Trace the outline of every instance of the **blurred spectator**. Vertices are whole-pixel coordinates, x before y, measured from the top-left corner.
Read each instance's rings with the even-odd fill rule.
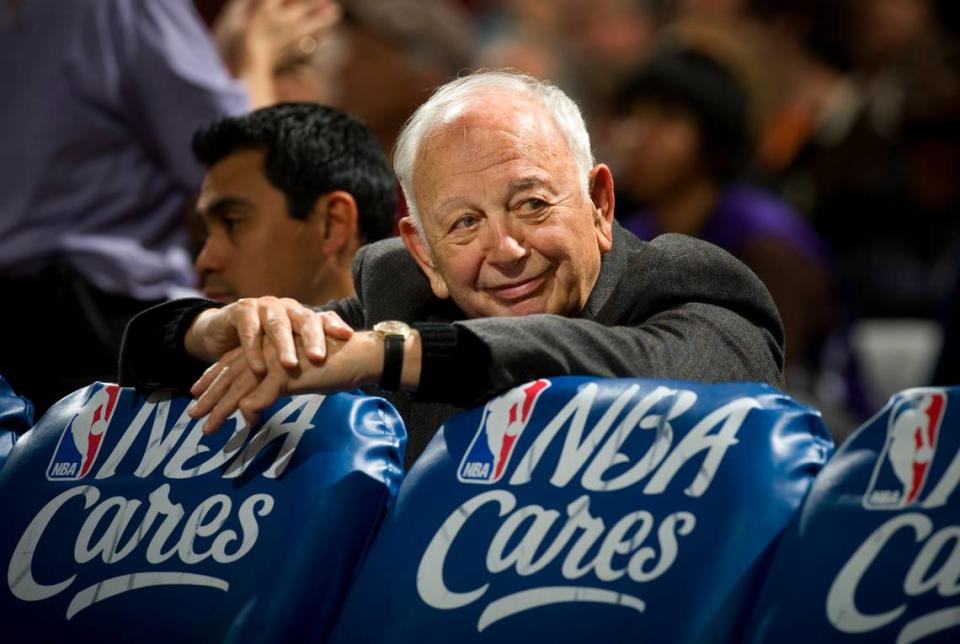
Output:
[[[776,176],[794,163],[804,147],[819,139],[827,139],[849,113],[851,90],[845,79],[851,65],[848,41],[852,22],[851,6],[849,0],[751,0],[752,13],[762,26],[762,34],[756,43],[758,50],[756,57],[764,67],[766,113],[761,124],[758,146],[758,162],[762,171]],[[809,213],[811,205],[800,192],[801,188],[790,193],[791,201],[805,213]]]
[[[643,209],[620,217],[623,224],[642,238],[650,239],[662,233],[678,232],[700,237],[726,249],[750,266],[766,284],[780,309],[786,332],[788,378],[816,368],[821,347],[837,323],[838,315],[828,254],[822,243],[790,208],[770,194],[740,182],[752,155],[752,135],[748,124],[749,96],[733,74],[709,55],[690,49],[668,47],[651,58],[622,89],[619,97],[623,115],[617,134],[623,148],[619,186]]]
[[[317,305],[354,295],[351,270],[354,254],[361,245],[387,237],[392,233],[396,200],[395,180],[386,158],[374,135],[354,118],[335,109],[315,104],[277,104],[240,117],[227,118],[197,132],[193,142],[194,154],[209,170],[196,208],[208,233],[196,263],[205,296],[227,303],[242,297],[269,295],[294,298],[302,302]]]
[[[284,45],[291,53],[273,70],[275,90],[282,100],[315,101],[333,105],[358,117],[374,131],[385,149],[391,149],[401,126],[434,88],[469,68],[473,47],[473,34],[468,15],[456,4],[442,0],[342,0],[337,5],[323,0],[259,0],[279,8],[274,17],[252,11],[258,0],[233,0],[227,4],[216,25],[218,45],[234,73],[240,75],[242,54],[256,32],[276,33],[300,24],[288,16],[304,14],[328,19],[311,40],[282,38],[276,40],[295,44],[292,48]],[[317,4],[337,8],[316,9]]]
[[[933,4],[927,0],[848,0],[814,3],[816,11],[800,1],[780,3],[756,1],[762,16],[775,27],[766,56],[791,92],[782,94],[781,106],[766,133],[761,157],[766,171],[785,197],[807,214],[812,224],[836,251],[845,280],[850,309],[856,317],[933,317],[949,286],[953,254],[960,239],[960,191],[956,179],[960,164],[957,125],[960,109],[960,57],[955,43],[940,29]]]
[[[114,380],[120,333],[130,315],[195,283],[185,248],[184,208],[198,187],[203,173],[188,151],[191,133],[200,125],[223,115],[246,110],[248,102],[243,90],[229,79],[190,0],[26,0],[0,4],[0,59],[5,63],[0,79],[0,169],[0,282],[8,305],[0,326],[5,345],[0,351],[0,371],[17,391],[34,401],[38,415],[61,396],[96,379]]]
[[[588,95],[587,100],[607,100],[626,75],[633,71],[637,61],[645,57],[653,43],[662,15],[657,3],[650,0],[594,0],[590,2],[579,2],[575,0],[562,0],[558,3],[561,14],[561,37],[566,47],[571,48],[571,58],[579,69],[580,81]]]
[[[329,0],[231,0],[225,4],[213,25],[215,41],[228,68],[234,77],[248,80],[257,66],[270,63],[269,69],[259,69],[253,78],[269,78],[276,100],[282,102],[310,101],[329,103],[333,100],[334,74],[339,63],[342,47],[336,28],[342,12],[338,4]],[[261,106],[269,101],[260,101]]]
[[[569,84],[569,80],[566,76],[566,67],[562,52],[551,39],[535,33],[526,33],[513,26],[500,29],[479,50],[476,61],[477,69],[512,69],[539,78]]]
[[[459,74],[469,71],[474,48],[474,36],[469,16],[454,3],[443,0],[343,0],[344,18],[343,22],[344,48],[343,64],[337,77],[337,98],[334,105],[356,116],[376,133],[385,150],[391,150],[402,126],[413,112],[436,88]]]

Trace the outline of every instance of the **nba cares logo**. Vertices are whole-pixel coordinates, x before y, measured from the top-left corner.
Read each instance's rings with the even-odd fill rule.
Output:
[[[863,504],[866,509],[900,509],[914,505],[918,500],[927,480],[936,452],[941,423],[946,409],[947,395],[941,390],[919,389],[897,402],[890,413],[886,441],[873,472],[867,491],[863,498]]]
[[[46,474],[48,480],[79,480],[89,472],[101,448],[106,430],[113,415],[119,393],[119,387],[113,383],[96,388],[63,432],[55,450]]]
[[[502,477],[519,437],[531,418],[536,403],[542,393],[550,386],[550,382],[542,378],[511,390],[487,403],[482,413],[479,427],[460,464],[457,476],[459,481],[466,483],[493,484]]]

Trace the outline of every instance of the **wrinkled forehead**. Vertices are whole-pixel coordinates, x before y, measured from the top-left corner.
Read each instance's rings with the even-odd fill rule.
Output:
[[[411,186],[419,223],[426,227],[456,204],[494,204],[496,208],[520,186],[535,184],[547,186],[557,195],[579,193],[580,185],[575,158],[565,137],[549,112],[536,99],[514,94],[491,92],[446,105],[422,137],[414,162]]]
[[[450,139],[472,135],[483,139],[484,133],[497,134],[512,138],[516,141],[541,150],[551,149],[556,154],[568,154],[566,142],[552,116],[533,98],[502,91],[491,90],[482,94],[472,95],[451,104],[442,111],[431,129],[427,131],[417,155],[417,163],[428,161],[436,162],[435,155],[449,155]]]

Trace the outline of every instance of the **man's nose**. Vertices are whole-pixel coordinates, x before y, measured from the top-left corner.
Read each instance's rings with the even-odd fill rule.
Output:
[[[224,268],[226,256],[224,250],[223,245],[218,239],[218,235],[212,233],[208,235],[200,252],[195,261],[195,266],[197,273],[201,276],[208,273],[214,273],[221,272]]]
[[[491,217],[488,221],[486,233],[487,237],[487,259],[490,264],[513,264],[525,258],[529,252],[525,246],[522,225],[508,217]]]

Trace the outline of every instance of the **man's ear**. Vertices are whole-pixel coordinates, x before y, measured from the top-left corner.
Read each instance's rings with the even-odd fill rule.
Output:
[[[449,290],[443,277],[436,264],[432,253],[418,230],[412,217],[408,216],[399,220],[399,229],[401,237],[408,251],[429,279],[434,294],[441,299],[447,299],[449,295]]]
[[[591,171],[589,175],[589,184],[590,198],[594,213],[594,221],[596,228],[597,240],[601,253],[606,253],[612,246],[612,224],[614,217],[615,205],[614,184],[612,174],[608,166],[604,164],[597,164]]]
[[[323,195],[318,199],[311,214],[311,222],[316,226],[321,250],[325,257],[331,257],[340,254],[345,251],[349,252],[351,262],[353,254],[359,246],[358,220],[359,214],[355,200],[348,192],[337,190]]]

